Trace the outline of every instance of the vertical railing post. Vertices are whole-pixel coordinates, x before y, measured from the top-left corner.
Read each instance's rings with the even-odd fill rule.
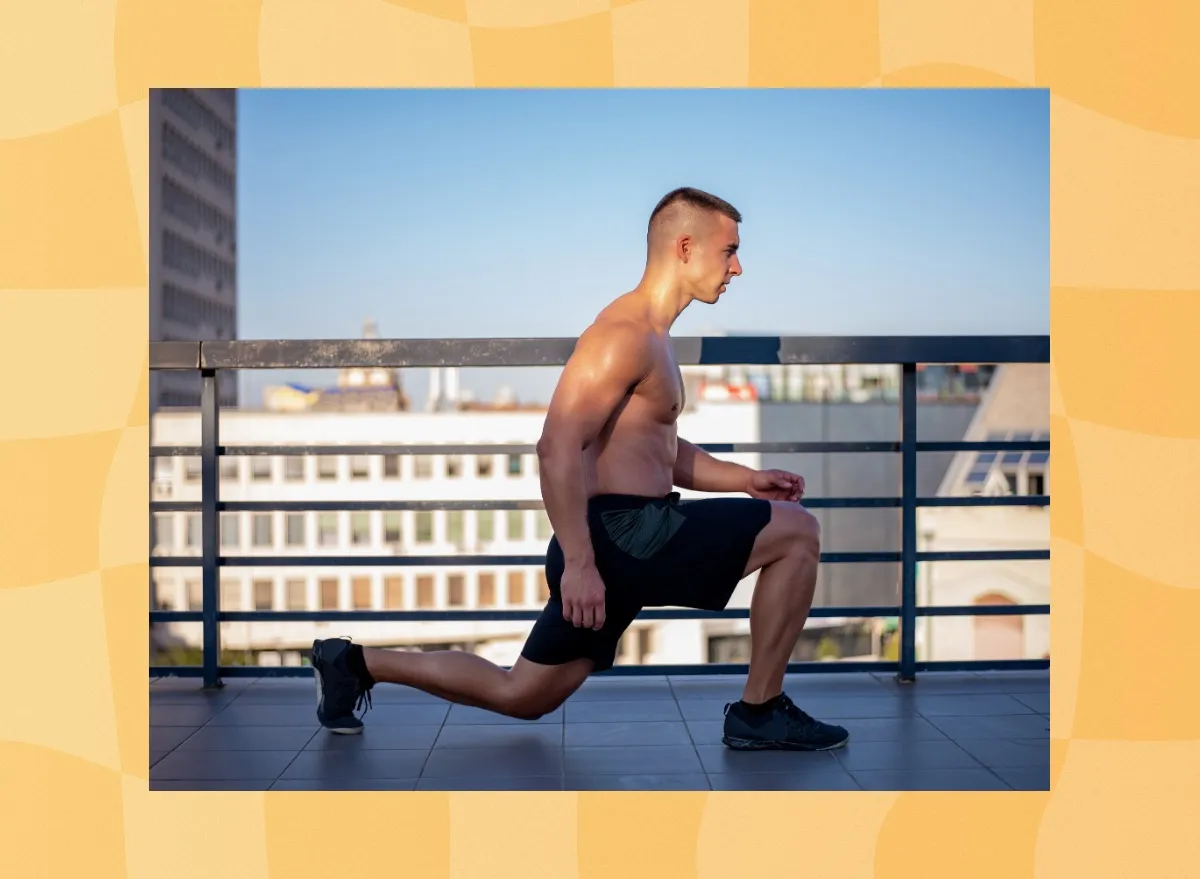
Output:
[[[220,647],[219,530],[218,507],[219,473],[218,462],[219,432],[219,388],[217,371],[205,368],[202,372],[201,407],[201,516],[203,640],[203,652],[202,667],[204,688],[222,687],[219,667]]]
[[[915,363],[904,363],[903,367],[900,422],[901,446],[901,605],[899,673],[897,678],[906,684],[915,681],[916,661],[915,641],[916,625],[916,566],[917,544],[916,509],[917,489],[917,391]]]

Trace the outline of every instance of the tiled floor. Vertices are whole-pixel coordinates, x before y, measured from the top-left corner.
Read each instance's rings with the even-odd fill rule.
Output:
[[[386,685],[376,686],[362,736],[336,736],[319,729],[315,716],[315,692],[311,679],[230,679],[222,692],[206,694],[195,679],[164,678],[151,682],[151,788],[163,790],[233,789],[576,790],[615,789],[646,790],[1047,790],[1049,781],[1049,673],[923,674],[915,686],[901,687],[890,676],[861,674],[803,675],[788,678],[785,690],[810,714],[849,728],[852,741],[838,752],[731,752],[720,743],[724,703],[740,697],[741,677],[593,678],[560,709],[536,722],[519,721],[445,702],[417,691]]]

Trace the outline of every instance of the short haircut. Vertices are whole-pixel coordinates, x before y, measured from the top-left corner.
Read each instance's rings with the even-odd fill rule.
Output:
[[[687,187],[680,187],[666,194],[658,203],[651,214],[648,226],[648,230],[653,227],[655,219],[665,210],[673,205],[682,203],[692,207],[722,214],[728,217],[737,223],[742,223],[742,215],[735,207],[728,202],[716,196],[698,189]]]

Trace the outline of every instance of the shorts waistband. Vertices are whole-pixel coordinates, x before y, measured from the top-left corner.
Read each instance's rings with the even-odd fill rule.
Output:
[[[623,494],[602,494],[591,497],[588,501],[588,509],[593,510],[601,510],[636,509],[651,505],[674,505],[680,503],[681,497],[678,492],[671,492],[665,495],[656,495],[652,496]]]

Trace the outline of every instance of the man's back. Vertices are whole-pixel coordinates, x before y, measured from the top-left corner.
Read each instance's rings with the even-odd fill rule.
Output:
[[[598,382],[610,386],[619,381],[624,392],[591,445],[584,451],[586,494],[627,494],[657,496],[669,492],[673,485],[673,468],[677,452],[676,422],[684,404],[684,385],[668,334],[655,331],[638,301],[626,293],[605,308],[583,335],[560,384],[569,395],[572,382]],[[637,364],[636,370],[628,370],[629,364]],[[624,368],[614,368],[617,359]],[[631,374],[636,380],[626,385]]]

